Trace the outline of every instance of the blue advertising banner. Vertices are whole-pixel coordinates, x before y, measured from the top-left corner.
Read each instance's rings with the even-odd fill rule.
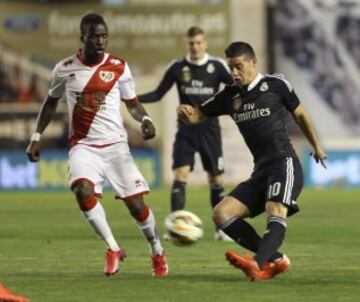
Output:
[[[44,151],[41,155],[41,161],[37,163],[30,163],[27,159],[24,151],[4,152],[0,152],[0,190],[60,190],[68,188],[68,159],[67,150],[61,151]],[[160,160],[158,151],[146,150],[133,150],[132,153],[139,169],[143,174],[145,178],[148,182],[151,188],[157,188],[160,184]],[[109,187],[108,183],[105,187]]]
[[[312,187],[328,187],[332,186],[341,187],[360,187],[360,150],[327,150],[327,154],[328,156],[326,161],[327,169],[325,169],[314,161],[312,157],[308,156],[310,150],[304,154],[304,169],[305,185]]]

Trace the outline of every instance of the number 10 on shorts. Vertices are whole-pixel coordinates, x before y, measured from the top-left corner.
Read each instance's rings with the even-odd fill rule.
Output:
[[[268,199],[270,200],[271,198],[276,196],[279,195],[281,187],[281,183],[280,182],[276,182],[274,183],[269,186],[268,195]]]

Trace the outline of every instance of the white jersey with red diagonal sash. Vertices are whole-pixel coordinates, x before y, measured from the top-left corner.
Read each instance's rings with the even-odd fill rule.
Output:
[[[49,91],[49,95],[56,98],[62,97],[65,91],[69,115],[69,144],[72,146],[79,143],[88,145],[101,146],[119,142],[127,142],[127,134],[123,124],[123,120],[120,111],[120,100],[128,101],[132,101],[136,99],[135,86],[128,64],[123,60],[108,53],[105,53],[101,61],[95,65],[87,65],[82,62],[79,53],[60,62],[55,66]]]

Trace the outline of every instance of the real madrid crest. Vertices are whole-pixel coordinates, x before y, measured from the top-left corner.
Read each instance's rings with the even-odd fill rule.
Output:
[[[267,82],[263,82],[260,87],[260,91],[262,91],[263,92],[268,90],[268,83]]]
[[[189,67],[187,66],[185,66],[182,70],[182,78],[184,82],[190,82],[191,80],[191,72]]]
[[[107,83],[112,81],[113,80],[115,76],[114,72],[110,71],[100,71],[99,74],[100,79],[105,82]]]
[[[233,98],[233,102],[232,103],[233,107],[235,110],[239,110],[242,104],[242,102],[240,94],[236,94]]]
[[[209,63],[207,66],[207,69],[206,69],[209,74],[211,74],[215,71],[215,67],[214,67],[213,63]]]

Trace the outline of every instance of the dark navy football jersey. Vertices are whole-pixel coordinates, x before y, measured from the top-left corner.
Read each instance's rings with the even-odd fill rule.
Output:
[[[189,61],[185,58],[173,61],[167,69],[162,80],[156,90],[145,94],[139,95],[140,102],[145,103],[154,102],[160,100],[164,95],[172,86],[175,83],[177,87],[180,104],[189,104],[193,106],[198,106],[219,91],[219,87],[221,83],[231,85],[233,80],[227,69],[225,61],[217,57],[209,56],[207,54],[207,60],[204,61],[204,64],[197,65]],[[219,127],[217,118],[211,118],[202,125],[213,125]],[[187,128],[188,126],[182,123],[179,124],[183,128]]]
[[[242,88],[236,85],[227,86],[220,92],[213,97],[203,103],[199,108],[206,116],[212,117],[222,115],[230,115],[238,127],[242,135],[254,158],[255,166],[277,158],[290,157],[295,157],[296,155],[287,133],[286,124],[288,112],[292,112],[296,109],[300,102],[291,85],[280,76],[273,76],[267,75],[260,80],[252,89]]]

